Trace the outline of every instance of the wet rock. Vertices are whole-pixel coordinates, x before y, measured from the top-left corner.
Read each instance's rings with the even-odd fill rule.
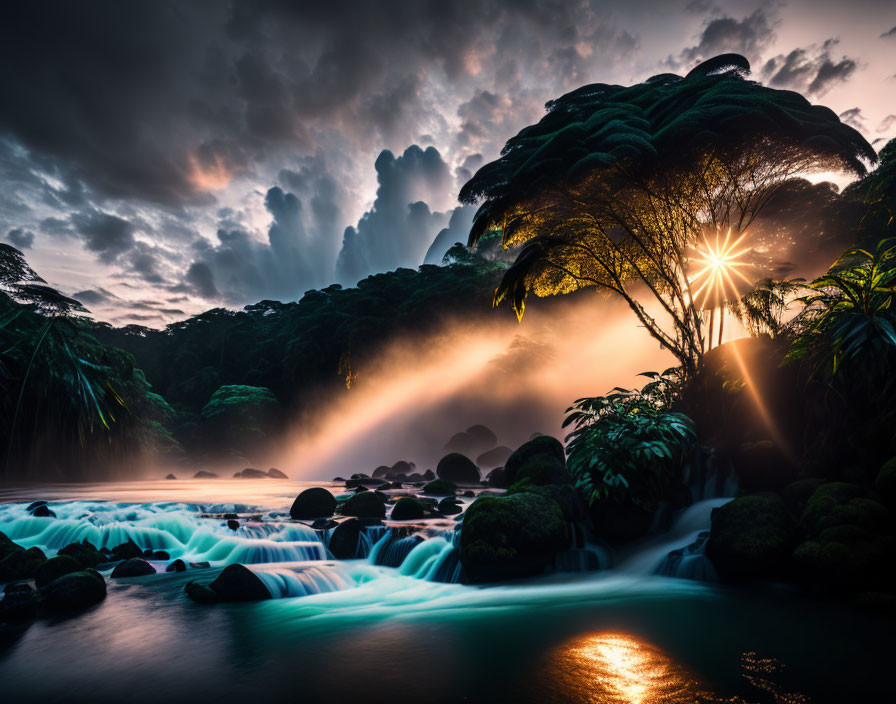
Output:
[[[310,527],[316,530],[327,530],[333,528],[338,524],[333,520],[324,518],[320,518],[313,521]]]
[[[143,558],[147,560],[162,561],[166,561],[170,559],[170,555],[167,551],[161,550],[154,550],[148,549],[143,551]]]
[[[230,519],[227,522],[227,526],[230,530],[235,531],[239,530],[240,525],[238,520]]]
[[[422,490],[423,494],[429,494],[435,496],[455,495],[457,488],[452,482],[441,479],[437,479],[425,484]]]
[[[155,574],[155,570],[151,564],[141,558],[130,558],[119,563],[113,570],[111,574],[111,578],[129,578]]]
[[[47,505],[47,501],[43,500],[37,500],[28,505],[26,509],[29,513],[34,511],[38,507]]]
[[[83,565],[77,560],[67,555],[57,555],[40,565],[37,569],[34,576],[36,586],[41,587],[64,575],[83,570]]]
[[[503,467],[497,467],[489,472],[486,477],[486,482],[489,487],[496,488],[507,488],[508,484],[507,475]]]
[[[554,500],[537,494],[522,493],[505,497],[481,496],[469,507],[464,515],[460,539],[460,560],[469,579],[474,582],[487,582],[533,575],[542,572],[558,552],[569,545],[569,532],[560,507]]]
[[[362,518],[379,518],[381,519],[385,517],[385,496],[377,492],[366,491],[353,496],[343,503],[339,510],[342,515],[351,516]]]
[[[288,475],[279,470],[275,468],[270,468],[267,473],[267,476],[277,479],[289,479]]]
[[[182,559],[176,559],[169,564],[168,564],[166,568],[166,572],[179,572],[186,571],[187,568],[186,565]]]
[[[217,602],[218,598],[217,593],[210,588],[209,584],[199,582],[194,580],[187,583],[184,590],[188,597],[197,603],[208,604]]]
[[[339,524],[333,531],[330,537],[328,548],[335,558],[341,560],[357,558],[358,547],[362,525],[360,521],[356,519],[350,519]]]
[[[194,474],[194,478],[199,479],[203,479],[218,478],[218,474],[208,471],[204,470],[200,470]]]
[[[314,487],[302,491],[295,499],[290,510],[291,518],[299,520],[307,520],[333,516],[337,506],[337,501],[331,492],[324,488]]]
[[[234,474],[234,478],[254,479],[267,478],[270,476],[265,472],[255,468],[246,468],[241,471]]]
[[[256,574],[241,564],[233,564],[226,567],[217,578],[208,585],[215,594],[218,602],[243,602],[265,600],[270,599],[271,595],[267,588]]]
[[[143,556],[143,552],[132,539],[127,542],[116,546],[112,550],[113,557],[118,560],[126,560],[132,558],[137,558]]]
[[[38,568],[47,560],[41,549],[34,547],[27,549],[12,542],[8,540],[0,545],[0,583],[28,579],[34,576]]]
[[[447,455],[440,460],[436,469],[436,473],[439,478],[457,484],[474,484],[480,482],[480,472],[478,468],[469,458],[462,454],[455,452]]]
[[[707,553],[722,577],[735,580],[743,580],[773,578],[781,573],[793,549],[796,538],[796,525],[782,498],[774,494],[759,494],[738,498],[713,510],[710,536],[707,546]]]
[[[416,499],[408,497],[398,499],[392,510],[391,519],[396,521],[403,520],[418,520],[424,518],[424,510],[422,505]]]
[[[170,473],[164,478],[167,480],[175,480],[176,478],[176,476],[174,474]]]
[[[37,595],[34,589],[28,584],[15,584],[6,586],[3,599],[0,603],[0,622],[11,623],[24,623],[33,619],[36,615],[37,601]]]
[[[372,478],[368,475],[364,473],[355,473],[351,475],[351,479],[355,480],[366,479]]]
[[[462,495],[467,498],[472,498],[476,495],[474,491],[470,490],[465,490]]]
[[[462,512],[462,508],[454,497],[446,497],[439,502],[437,506],[439,512],[445,515],[454,515]]]
[[[70,613],[84,609],[102,601],[106,595],[106,586],[105,581],[99,573],[91,568],[61,576],[44,586],[41,591],[41,603],[48,610],[55,613]]]
[[[478,456],[475,463],[480,467],[485,468],[495,468],[504,465],[509,457],[513,454],[513,450],[505,446],[498,446]]]
[[[508,486],[520,481],[527,481],[534,485],[563,484],[573,483],[571,477],[566,469],[565,452],[562,444],[556,439],[550,436],[540,435],[527,442],[510,455],[504,466],[505,480]]]
[[[435,474],[431,469],[427,469],[422,475],[424,481],[432,481],[437,478]]]
[[[45,504],[38,506],[31,512],[33,516],[38,517],[50,517],[55,518],[56,514]]]
[[[391,467],[385,465],[381,465],[374,469],[371,477],[378,478],[387,478],[392,472]]]
[[[107,561],[108,558],[94,546],[85,539],[82,543],[70,543],[58,551],[57,555],[66,555],[71,557],[78,561],[82,567],[95,567],[100,564]]]

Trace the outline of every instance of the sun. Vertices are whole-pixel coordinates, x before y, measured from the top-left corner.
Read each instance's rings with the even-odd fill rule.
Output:
[[[753,284],[739,269],[749,266],[749,263],[739,259],[751,249],[742,246],[746,233],[732,240],[732,229],[728,228],[723,241],[717,230],[714,245],[705,235],[702,243],[695,246],[696,254],[693,261],[702,267],[689,278],[689,285],[698,287],[692,293],[691,298],[701,310],[710,309],[709,332],[709,341],[712,348],[713,328],[715,309],[720,307],[719,345],[721,344],[724,319],[724,305],[726,301],[739,296],[737,283],[733,276],[738,277],[749,286]]]

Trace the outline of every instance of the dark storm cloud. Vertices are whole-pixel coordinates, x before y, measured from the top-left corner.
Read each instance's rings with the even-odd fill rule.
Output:
[[[346,228],[336,268],[337,280],[346,284],[352,284],[371,273],[402,267],[415,267],[422,263],[426,252],[435,236],[449,219],[445,214],[431,211],[427,201],[442,197],[452,189],[453,181],[448,167],[437,150],[431,146],[424,150],[413,144],[398,158],[390,151],[384,149],[375,162],[378,185],[377,195],[372,208],[361,218],[356,227]]]
[[[839,114],[840,120],[859,130],[864,130],[866,121],[859,106],[844,111]]]
[[[751,59],[756,59],[761,53],[775,38],[774,28],[778,22],[765,8],[759,8],[750,15],[740,19],[727,16],[715,18],[708,21],[700,36],[698,44],[683,50],[677,62],[672,62],[688,67],[700,61],[722,53],[736,53],[744,55]]]
[[[849,79],[859,66],[856,59],[845,56],[837,58],[831,56],[838,43],[837,39],[828,39],[820,47],[816,46],[795,49],[786,55],[779,55],[768,60],[761,69],[761,76],[770,86],[793,89],[804,92],[811,96],[820,97],[829,91],[832,87]]]
[[[108,262],[114,261],[120,254],[129,250],[135,244],[134,236],[135,228],[133,224],[123,218],[101,211],[91,210],[72,214],[70,219],[75,232],[82,236],[87,249],[98,254],[101,260]]]
[[[14,228],[9,231],[6,236],[7,241],[15,247],[21,250],[28,249],[32,247],[34,240],[34,233],[30,231],[20,228]]]

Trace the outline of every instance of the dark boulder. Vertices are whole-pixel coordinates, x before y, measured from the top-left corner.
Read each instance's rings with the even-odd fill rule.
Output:
[[[337,506],[337,501],[331,492],[324,488],[315,487],[304,490],[297,496],[290,510],[291,518],[299,520],[308,520],[333,516]]]
[[[182,559],[176,559],[169,564],[168,564],[166,568],[166,572],[179,572],[186,571],[187,568],[186,565]]]
[[[405,520],[417,520],[424,518],[424,511],[423,507],[416,499],[409,497],[402,497],[396,502],[391,513],[391,519],[396,521]]]
[[[116,546],[112,549],[112,553],[115,559],[120,560],[142,557],[143,552],[132,539],[127,542]]]
[[[461,513],[463,509],[456,498],[452,497],[446,497],[439,502],[437,507],[439,512],[445,515],[453,515]]]
[[[67,555],[58,555],[49,559],[37,568],[35,575],[35,583],[38,587],[42,587],[56,579],[66,574],[77,572],[83,569],[83,565],[77,560]]]
[[[589,515],[584,501],[572,484],[549,484],[545,485],[526,487],[524,491],[530,493],[535,493],[555,500],[562,510],[565,520],[572,522],[583,522]]]
[[[782,498],[793,516],[797,517],[801,516],[807,505],[809,500],[819,486],[825,483],[825,479],[813,478],[808,478],[793,482],[784,487],[781,493]]]
[[[480,467],[485,468],[493,468],[503,466],[514,451],[510,448],[505,446],[499,446],[479,455],[476,460],[476,464]]]
[[[0,545],[0,583],[8,582],[32,578],[42,564],[47,560],[41,549],[34,547],[26,549],[8,540]]]
[[[796,525],[782,498],[774,494],[758,494],[735,499],[713,510],[710,537],[707,543],[707,553],[722,577],[734,580],[773,578],[780,575],[793,549],[796,538]]]
[[[170,560],[170,555],[167,551],[161,550],[145,550],[143,556],[144,559],[148,560],[161,561],[165,561]]]
[[[15,584],[6,586],[3,599],[0,603],[0,623],[24,623],[33,619],[36,615],[37,603],[37,595],[34,589],[28,584]]]
[[[194,474],[194,478],[201,479],[218,478],[218,474],[204,470],[200,470]]]
[[[48,502],[44,500],[37,500],[28,505],[26,509],[29,513],[34,511],[38,507],[43,505],[47,505]]]
[[[397,461],[392,466],[387,476],[396,476],[400,474],[409,475],[411,474],[414,468],[412,464],[406,461]]]
[[[239,530],[240,525],[238,520],[233,519],[229,519],[227,522],[227,526],[230,530],[235,531]]]
[[[252,479],[267,478],[270,476],[265,472],[255,468],[246,468],[241,471],[234,474],[235,479],[236,478]]]
[[[165,479],[170,480],[175,480],[176,478],[175,474],[169,473],[170,474],[166,475]]]
[[[437,496],[455,495],[457,488],[452,482],[441,479],[437,479],[429,482],[423,486],[422,493]]]
[[[436,473],[439,478],[457,484],[470,484],[479,483],[481,476],[479,470],[473,462],[466,456],[455,452],[447,455],[440,460],[437,466]]]
[[[190,598],[200,603],[225,602],[244,602],[266,600],[271,598],[271,594],[260,578],[253,572],[241,564],[234,564],[226,566],[216,579],[210,583],[191,581],[185,587],[185,591]]]
[[[422,475],[423,480],[428,482],[429,481],[433,481],[436,477],[435,473],[431,469],[427,469]]]
[[[349,520],[341,522],[333,531],[330,537],[328,547],[335,558],[341,560],[357,558],[360,537],[360,533],[362,526],[360,521],[354,518]]]
[[[139,558],[130,558],[119,563],[113,570],[111,574],[111,578],[129,578],[155,574],[155,570],[152,565],[143,559]]]
[[[503,467],[498,467],[491,470],[486,477],[486,482],[489,487],[496,488],[507,488],[508,484],[507,478],[507,474]]]
[[[55,518],[56,514],[45,504],[38,506],[31,512],[33,516],[38,517],[50,517]]]
[[[383,495],[378,492],[365,491],[350,498],[341,505],[339,510],[342,515],[363,518],[385,518],[385,500]]]
[[[566,468],[565,451],[562,444],[556,439],[550,436],[539,435],[524,444],[511,454],[504,465],[505,479],[508,486],[518,482],[526,480],[535,485],[572,483],[572,480]]]
[[[389,477],[392,473],[392,468],[385,465],[381,465],[373,470],[372,477],[377,478],[385,478]]]
[[[771,491],[778,491],[793,481],[796,476],[796,469],[791,459],[772,441],[762,440],[762,441],[741,443],[733,460],[740,488],[747,493]]]
[[[66,555],[71,557],[78,561],[84,567],[94,567],[108,560],[93,544],[86,541],[79,543],[70,543],[58,551],[57,555]]]
[[[483,496],[474,501],[465,513],[460,536],[460,560],[469,579],[474,582],[487,582],[539,574],[553,560],[555,555],[569,545],[569,532],[560,507],[554,500],[537,494],[522,493],[505,497]]]
[[[274,468],[270,468],[267,473],[267,477],[278,479],[289,479],[288,475],[278,469]]]
[[[44,586],[41,591],[41,600],[44,607],[54,613],[69,613],[81,610],[102,601],[106,595],[106,586],[105,581],[99,573],[92,569],[88,569],[61,576]]]

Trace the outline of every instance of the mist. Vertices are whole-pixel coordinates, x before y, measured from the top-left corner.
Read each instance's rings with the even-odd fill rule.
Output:
[[[624,303],[588,292],[565,299],[532,302],[520,324],[506,308],[475,322],[455,320],[430,336],[392,341],[375,361],[358,370],[355,382],[344,399],[323,408],[320,413],[295,424],[272,460],[294,479],[328,479],[360,472],[370,474],[375,467],[403,460],[415,463],[417,472],[434,469],[452,435],[476,424],[484,424],[497,435],[497,443],[514,449],[538,432],[563,438],[562,424],[565,409],[577,398],[605,393],[614,386],[639,385],[639,372],[669,368],[675,361],[637,323]]]

